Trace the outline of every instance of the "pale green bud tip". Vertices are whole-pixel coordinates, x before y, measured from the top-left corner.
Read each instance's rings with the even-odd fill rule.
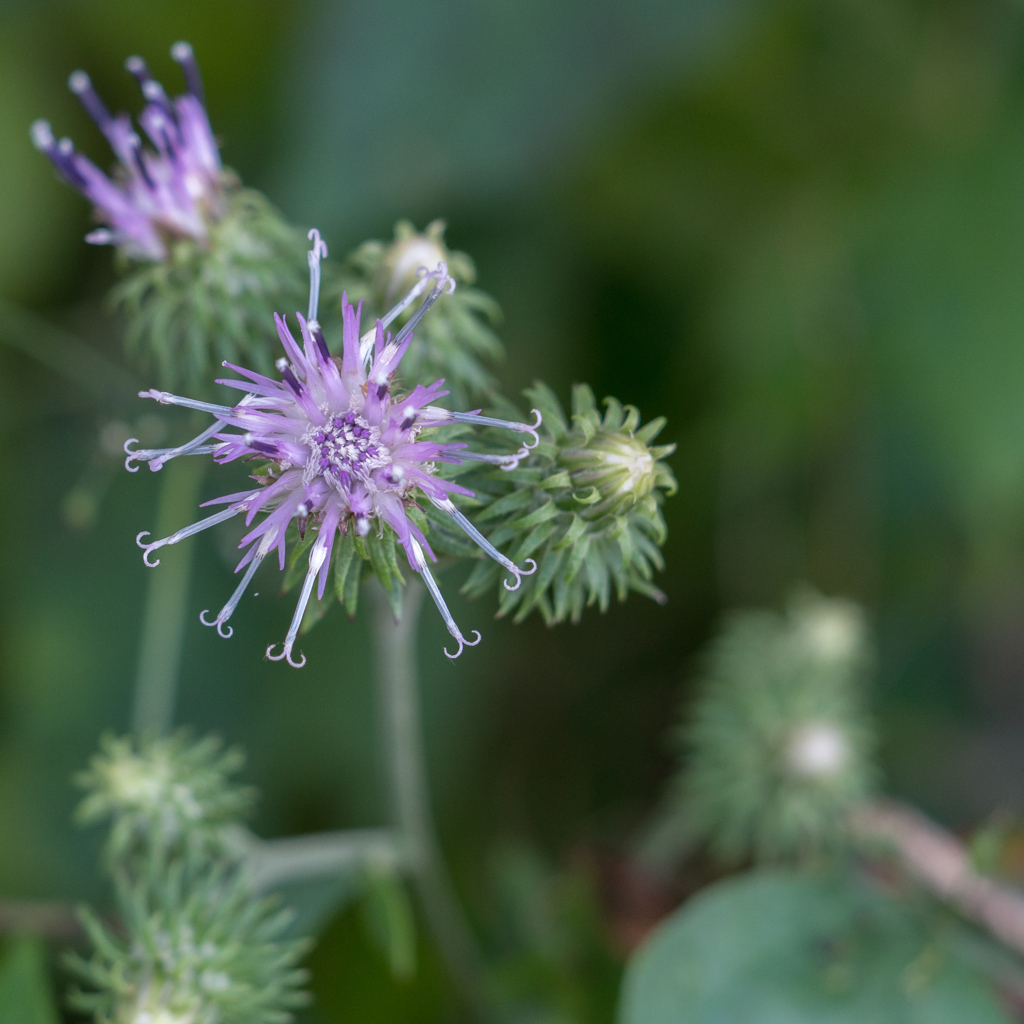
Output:
[[[796,613],[798,638],[812,656],[828,662],[840,662],[849,661],[862,649],[866,636],[866,625],[862,611],[855,603],[839,599],[818,599],[803,606]]]
[[[429,273],[437,268],[439,264],[448,262],[448,251],[440,237],[435,238],[425,234],[413,234],[396,240],[389,248],[382,264],[381,275],[384,285],[384,305],[391,305],[399,297],[414,287],[423,275],[423,267]]]
[[[596,434],[584,449],[570,449],[562,453],[560,461],[570,470],[570,477],[575,488],[596,487],[603,498],[613,500],[628,498],[631,505],[647,496],[654,488],[657,480],[656,461],[648,447],[630,434],[615,432]]]

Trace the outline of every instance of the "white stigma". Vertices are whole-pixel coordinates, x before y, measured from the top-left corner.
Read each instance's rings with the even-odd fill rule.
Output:
[[[786,762],[793,775],[809,778],[824,778],[836,775],[846,766],[851,754],[850,745],[844,733],[835,725],[825,722],[813,722],[800,727],[792,734],[786,750]]]

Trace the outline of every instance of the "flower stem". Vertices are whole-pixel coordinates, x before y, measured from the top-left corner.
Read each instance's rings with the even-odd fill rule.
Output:
[[[431,811],[417,684],[416,651],[417,624],[425,590],[414,576],[405,589],[402,618],[396,622],[383,587],[373,586],[378,690],[382,713],[393,818],[403,842],[407,866],[426,918],[441,953],[464,998],[479,1018],[484,1016],[481,987],[483,959],[460,904],[444,862]]]
[[[172,725],[185,628],[186,610],[193,559],[194,538],[190,538],[173,548],[166,548],[161,554],[161,565],[149,573],[134,695],[132,727],[136,735],[168,732]],[[201,459],[181,458],[171,462],[163,469],[155,536],[163,538],[193,518],[198,502],[205,463]]]

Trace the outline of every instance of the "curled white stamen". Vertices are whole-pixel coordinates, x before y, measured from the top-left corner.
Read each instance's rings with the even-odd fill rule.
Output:
[[[449,513],[460,527],[482,550],[514,576],[515,584],[510,586],[508,580],[503,581],[505,588],[510,591],[517,590],[521,583],[521,577],[525,575],[531,575],[536,572],[537,566],[536,562],[531,557],[525,560],[533,566],[529,570],[521,569],[509,558],[500,552],[470,521],[453,503],[450,499],[439,500],[431,498],[433,505]]]
[[[270,660],[278,661],[285,658],[292,667],[300,668],[307,662],[304,654],[300,663],[292,660],[292,651],[312,590],[315,579],[327,557],[327,537],[320,534],[310,554],[309,565],[297,605],[294,612],[281,654],[275,655],[271,653],[276,644],[268,646],[265,656]]]
[[[215,621],[207,622],[205,616],[209,614],[209,609],[204,609],[199,616],[200,622],[204,625],[210,627],[216,626],[218,634],[223,638],[228,639],[233,635],[233,627],[225,625],[225,621],[218,615]]]
[[[455,637],[459,644],[459,648],[455,654],[450,653],[445,646],[443,649],[444,654],[451,660],[458,658],[461,654],[464,646],[477,646],[483,638],[478,630],[472,630],[476,637],[476,639],[472,641],[465,639],[461,634]]]
[[[224,625],[233,613],[262,561],[270,548],[269,538],[276,538],[276,531],[265,536],[253,558],[250,562],[242,579],[229,600],[220,611],[214,621],[209,622],[204,618],[210,611],[206,610],[200,613],[200,621],[207,626],[216,626],[218,634],[228,640],[233,634],[233,627]]]
[[[154,544],[148,545],[142,543],[142,538],[150,535],[150,531],[142,531],[137,535],[136,540],[137,546],[144,550],[144,563],[149,567],[157,567],[160,563],[160,558],[153,562],[149,562],[149,555],[151,551],[162,546],[159,542]]]
[[[307,320],[313,324],[317,324],[318,305],[321,280],[320,260],[328,256],[328,250],[326,244],[322,241],[320,233],[316,228],[311,228],[306,237],[314,243],[312,249],[307,253],[310,275],[310,291]]]
[[[470,641],[464,637],[449,610],[437,584],[429,570],[422,548],[417,541],[413,538],[412,547],[414,556],[412,566],[421,576],[452,637],[458,642],[459,646],[455,654],[450,653],[447,648],[443,648],[445,655],[452,660],[460,656],[465,646],[475,646],[480,643],[482,636],[478,630],[473,630],[476,639]]]
[[[540,441],[538,430],[542,423],[542,415],[538,409],[530,410],[537,420],[533,425],[484,416],[474,413],[449,412],[438,407],[429,406],[421,411],[421,417],[434,419],[438,422],[454,421],[479,426],[491,426],[514,431],[520,433],[529,433],[533,439],[533,445],[524,442],[524,447],[527,451],[532,451],[539,445]]]
[[[301,661],[295,661],[292,657],[292,648],[285,642],[282,652],[276,655],[271,653],[277,645],[273,643],[267,647],[265,654],[266,659],[274,661],[287,660],[289,665],[296,668],[300,668],[304,666],[306,662],[306,658],[304,654],[301,655]]]
[[[431,281],[440,276],[439,285],[435,285],[436,295],[433,291],[415,313],[410,322],[405,325],[394,343],[400,344],[441,293],[446,290],[449,294],[454,291],[456,283],[447,273],[447,266],[442,260],[434,271],[429,271],[424,267],[419,268],[420,279],[399,303],[392,307],[380,320],[382,327],[386,328],[396,319],[424,292]],[[360,337],[360,358],[363,363],[369,362],[375,344],[376,332],[376,324]]]
[[[128,456],[125,461],[125,469],[132,473],[137,473],[140,467],[131,465],[132,461],[139,456],[137,452],[131,450],[128,446],[133,443],[139,443],[138,438],[129,438],[124,442],[123,449]]]
[[[137,545],[144,550],[144,561],[147,566],[154,567],[160,564],[159,558],[154,562],[149,562],[149,556],[152,551],[167,546],[173,545],[204,530],[212,527],[244,511],[244,505],[228,507],[222,511],[179,530],[167,537],[148,544],[143,544],[140,538],[150,535],[149,531],[140,532],[137,536],[136,541]]]

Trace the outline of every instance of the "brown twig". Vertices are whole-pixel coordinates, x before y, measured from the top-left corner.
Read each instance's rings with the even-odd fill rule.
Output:
[[[851,814],[851,825],[855,835],[868,843],[885,845],[894,853],[905,871],[931,892],[949,903],[965,917],[984,928],[1002,942],[1020,954],[1024,954],[1024,894],[980,874],[973,866],[965,845],[953,835],[913,808],[893,801],[881,801],[860,806]]]

